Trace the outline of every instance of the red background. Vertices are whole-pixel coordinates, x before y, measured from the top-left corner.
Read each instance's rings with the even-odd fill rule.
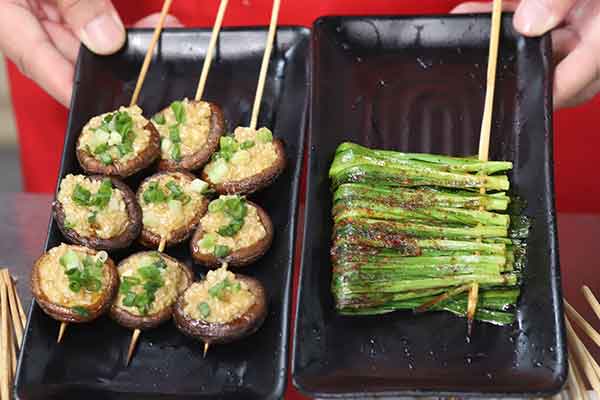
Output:
[[[16,120],[19,132],[20,150],[26,191],[43,192],[52,192],[54,189],[66,124],[67,110],[51,99],[33,83],[21,75],[12,63],[8,63]],[[557,204],[560,211],[600,213],[600,188],[596,183],[594,163],[597,159],[595,155],[600,139],[596,134],[600,121],[600,96],[589,103],[578,108],[560,111],[555,116],[555,156],[557,196]],[[307,0],[299,1],[283,0],[280,18],[280,24],[310,26],[317,17],[323,15],[408,14],[445,13],[461,1],[451,0],[371,0],[367,1],[349,0]],[[271,5],[271,0],[231,0],[225,19],[225,26],[264,25],[268,23]],[[212,23],[218,4],[217,0],[197,2],[198,1],[175,1],[171,11],[187,26],[209,27]],[[150,13],[159,11],[163,0],[130,1],[122,0],[115,3],[126,24],[130,24]],[[289,384],[285,399],[298,400],[302,398]]]

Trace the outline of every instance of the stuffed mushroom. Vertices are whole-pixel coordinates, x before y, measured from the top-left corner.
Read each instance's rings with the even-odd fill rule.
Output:
[[[70,242],[97,249],[109,250],[126,248],[139,236],[142,224],[142,213],[134,194],[124,183],[117,179],[100,176],[68,175],[61,181],[56,198],[52,206],[54,217],[62,233]]]
[[[273,227],[270,217],[260,206],[237,195],[223,195],[209,204],[208,211],[202,218],[190,243],[192,257],[195,261],[208,267],[218,267],[222,261],[232,266],[238,267],[252,263],[265,254],[271,245],[273,237]]]
[[[152,119],[161,137],[161,156],[158,169],[165,170],[197,170],[206,164],[219,145],[219,140],[224,130],[224,120],[222,110],[215,104],[207,102],[184,99],[180,101],[176,101],[153,117]]]
[[[76,151],[77,157],[82,168],[89,173],[123,177],[127,177],[151,165],[160,156],[160,136],[154,125],[143,117],[141,109],[137,106],[123,107],[116,111],[103,114],[92,118],[83,128],[77,142]]]
[[[150,251],[133,254],[119,263],[118,270],[120,281],[118,294],[110,310],[110,316],[121,325],[131,329],[138,329],[142,330],[152,328],[171,318],[173,306],[180,294],[184,292],[193,282],[193,273],[186,265],[162,253]]]
[[[74,323],[88,322],[95,319],[109,309],[117,290],[118,280],[118,274],[115,264],[104,251],[98,251],[81,246],[62,244],[51,249],[40,257],[33,266],[31,282],[33,294],[37,302],[46,314],[59,321]]]
[[[162,241],[166,247],[182,242],[189,237],[206,211],[209,203],[203,194],[209,185],[187,172],[180,171],[176,172],[160,172],[144,180],[137,191],[137,200],[141,207],[143,216],[143,225],[140,237],[140,241],[144,246],[152,248],[159,248]]]
[[[178,329],[185,334],[201,341],[206,345],[232,342],[250,335],[257,331],[263,323],[267,314],[267,302],[264,288],[256,279],[238,274],[234,274],[224,268],[207,272],[205,280],[194,283],[181,295],[174,309],[173,315],[175,323]]]
[[[238,127],[235,131],[234,135],[221,137],[219,151],[213,155],[211,162],[206,165],[202,174],[202,179],[208,182],[219,194],[249,194],[259,190],[271,184],[281,173],[285,167],[286,159],[283,143],[280,139],[274,139],[270,130],[266,128],[261,128],[257,131],[250,128]]]

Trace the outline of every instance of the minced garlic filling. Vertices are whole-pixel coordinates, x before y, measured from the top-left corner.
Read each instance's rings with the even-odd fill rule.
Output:
[[[244,219],[244,223],[241,229],[233,237],[227,237],[216,234],[216,244],[228,246],[231,251],[234,251],[251,246],[266,236],[266,231],[259,217],[256,207],[247,203],[247,213]],[[216,233],[222,227],[227,225],[231,222],[231,218],[222,212],[208,212],[201,220],[202,230],[206,233]],[[212,248],[206,249],[201,246],[199,240],[198,247],[201,253],[208,254],[213,252]]]
[[[150,133],[144,129],[148,121],[142,114],[142,110],[137,106],[126,107],[122,106],[118,111],[127,112],[133,121],[133,125],[132,129],[135,135],[133,142],[133,151],[122,156],[116,147],[111,147],[109,153],[112,157],[114,164],[124,163],[138,156],[142,151],[146,149],[150,141]],[[102,125],[104,117],[112,113],[108,112],[92,118],[84,127],[80,138],[78,148],[86,150],[90,149],[93,151],[100,143],[95,130]],[[100,159],[96,156],[94,157]]]
[[[99,300],[103,293],[108,281],[109,273],[105,263],[103,269],[102,290],[96,292],[92,292],[82,289],[77,292],[73,292],[69,287],[69,280],[65,272],[65,268],[60,263],[60,258],[70,249],[79,255],[82,260],[88,254],[77,250],[63,243],[59,246],[53,248],[48,252],[47,256],[43,258],[42,262],[38,265],[41,289],[50,302],[66,307],[84,306],[88,306]]]
[[[185,117],[185,122],[181,124],[179,129],[180,141],[180,151],[182,158],[191,155],[201,150],[207,141],[210,127],[211,117],[211,109],[209,103],[203,102],[190,102],[187,98],[181,101],[184,107]],[[171,151],[172,143],[170,139],[170,127],[177,124],[175,114],[169,106],[161,113],[165,119],[165,124],[155,124],[161,136],[161,157],[164,159],[172,159]]]
[[[59,191],[56,199],[61,203],[65,214],[65,223],[80,235],[86,237],[98,237],[104,239],[109,239],[117,236],[124,232],[130,222],[129,220],[125,202],[121,191],[113,187],[111,197],[107,206],[101,209],[94,206],[84,206],[76,203],[72,198],[73,193],[77,184],[90,191],[92,195],[97,193],[102,181],[98,180],[91,180],[83,175],[74,175],[68,174],[61,182]],[[92,214],[96,214],[94,220],[89,219]]]
[[[235,141],[241,144],[247,141],[253,141],[255,145],[247,149],[239,150],[233,155],[230,161],[226,163],[227,168],[225,172],[219,176],[215,183],[241,180],[257,174],[272,166],[277,161],[277,155],[273,142],[264,143],[257,140],[256,135],[257,131],[244,127],[237,127],[234,133]],[[218,161],[211,161],[205,168],[206,173],[210,176]]]
[[[233,273],[221,267],[220,269],[208,272],[205,280],[192,284],[184,294],[184,312],[192,318],[196,320],[201,320],[212,323],[227,323],[243,315],[255,302],[255,295],[250,291],[245,283],[236,279]],[[228,280],[231,285],[239,284],[238,290],[224,290],[222,298],[210,295],[209,290],[223,281],[224,279]],[[202,307],[200,303],[206,303],[207,306]]]
[[[153,314],[173,305],[181,293],[187,288],[188,282],[186,275],[182,269],[174,262],[166,258],[162,258],[168,267],[161,270],[161,276],[165,284],[155,292],[155,299],[151,304],[147,314]],[[132,257],[118,267],[119,277],[130,277],[139,276],[138,269],[143,266],[152,264],[160,256],[156,255],[145,254],[138,257]],[[122,303],[125,296],[122,292],[117,295],[117,306],[126,310],[131,314],[140,316],[143,315],[136,306],[126,306]],[[131,291],[137,294],[144,292],[143,285],[137,285],[132,287]]]
[[[138,192],[138,201],[142,209],[143,215],[143,224],[145,228],[158,235],[162,238],[170,239],[172,232],[191,223],[203,201],[203,195],[197,191],[194,191],[191,185],[192,181],[188,176],[175,172],[167,175],[161,175],[146,182]],[[143,194],[151,182],[158,182],[162,191],[168,194],[170,192],[166,185],[170,181],[175,181],[181,188],[184,193],[190,197],[190,201],[186,205],[181,201],[170,201],[159,203],[146,203],[143,198]]]

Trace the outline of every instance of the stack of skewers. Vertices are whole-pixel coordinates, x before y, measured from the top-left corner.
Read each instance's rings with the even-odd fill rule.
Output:
[[[0,324],[1,329],[0,334],[0,400],[8,400],[12,398],[11,388],[15,375],[17,363],[17,356],[22,344],[23,336],[23,331],[26,324],[26,317],[19,298],[14,281],[6,268],[0,271],[0,309],[1,313]]]

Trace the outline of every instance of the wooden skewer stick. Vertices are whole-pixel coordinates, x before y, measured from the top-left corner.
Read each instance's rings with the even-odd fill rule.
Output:
[[[211,64],[212,64],[213,55],[221,28],[225,12],[228,4],[228,0],[221,0],[216,18],[211,35],[209,44],[203,66],[199,82],[195,96],[195,101],[200,101],[202,98]]]
[[[150,64],[155,46],[160,36],[161,31],[164,24],[165,18],[170,8],[171,4],[173,0],[165,0],[162,8],[159,20],[156,26],[148,49],[145,56],[131,100],[130,106],[136,105],[138,100],[139,95],[146,75]]]
[[[580,385],[577,379],[577,375],[575,372],[576,367],[572,355],[569,355],[568,359],[569,361],[569,366],[568,379],[567,383],[568,385],[567,389],[569,394],[569,399],[581,399],[583,398],[580,392]]]
[[[0,383],[0,398],[3,399],[10,400],[9,388],[11,383],[11,360],[9,348],[9,337],[10,333],[9,324],[7,298],[7,288],[3,280],[0,280],[0,320],[1,324],[0,341],[0,355],[1,361],[0,365],[2,381]]]
[[[259,113],[265,85],[267,73],[275,36],[281,0],[274,0],[273,5],[266,46],[262,61],[258,84],[255,97],[252,113],[250,124],[251,129],[255,130],[257,126]]]
[[[166,241],[167,241],[166,237],[161,237],[161,240],[158,247],[158,252],[163,253],[166,245]]]
[[[468,297],[467,314],[467,334],[470,338],[472,331],[473,323],[478,303],[479,285],[477,282],[472,282]]]
[[[584,285],[582,287],[582,292],[584,296],[599,319],[600,319],[600,304],[588,286]]]
[[[596,345],[600,346],[600,334],[579,314],[565,299],[564,302],[566,312],[569,317],[596,343]]]
[[[587,379],[597,395],[600,395],[600,381],[593,366],[584,350],[584,346],[571,325],[568,319],[565,319],[565,323],[567,328],[567,337],[569,345],[569,350],[575,360],[577,360]]]
[[[13,279],[9,276],[14,293],[17,305],[19,315],[23,329],[25,329],[27,325],[27,318],[25,314],[16,288],[16,283],[12,280]]]
[[[141,331],[140,329],[135,329],[133,332],[132,336],[128,350],[126,365],[128,366],[129,365],[132,358],[133,353],[136,347]]]
[[[578,392],[580,393],[580,397],[575,398],[583,400],[588,400],[589,398],[585,385],[584,379],[580,369],[575,359],[572,355],[569,355],[569,362],[573,362],[574,381],[578,388]]]
[[[209,348],[209,344],[210,343],[206,342],[204,344],[203,354],[203,358],[205,358],[208,350]]]
[[[8,299],[14,332],[16,340],[17,348],[21,348],[23,333],[23,329],[20,318],[19,319],[18,307],[16,303],[16,292],[12,284],[12,280],[9,273],[7,269],[2,271],[2,275],[0,278],[1,280],[2,278],[7,289]]]
[[[57,339],[57,343],[61,343],[63,337],[67,326],[69,324],[66,322],[61,322]]]
[[[487,80],[484,109],[480,134],[478,157],[480,161],[487,161],[489,157],[489,146],[493,111],[493,107],[496,77],[497,63],[501,21],[502,9],[502,0],[494,0],[492,13],[488,59]],[[471,337],[473,322],[476,311],[478,300],[478,285],[474,283],[469,293],[467,311],[468,336]],[[481,195],[485,194],[485,188],[484,181],[482,178],[482,186],[480,190]]]
[[[484,110],[480,134],[479,147],[479,160],[484,161],[488,160],[489,153],[490,133],[491,129],[496,77],[497,63],[499,43],[501,23],[502,7],[502,0],[494,0],[493,5],[489,52],[488,58],[487,81]]]

